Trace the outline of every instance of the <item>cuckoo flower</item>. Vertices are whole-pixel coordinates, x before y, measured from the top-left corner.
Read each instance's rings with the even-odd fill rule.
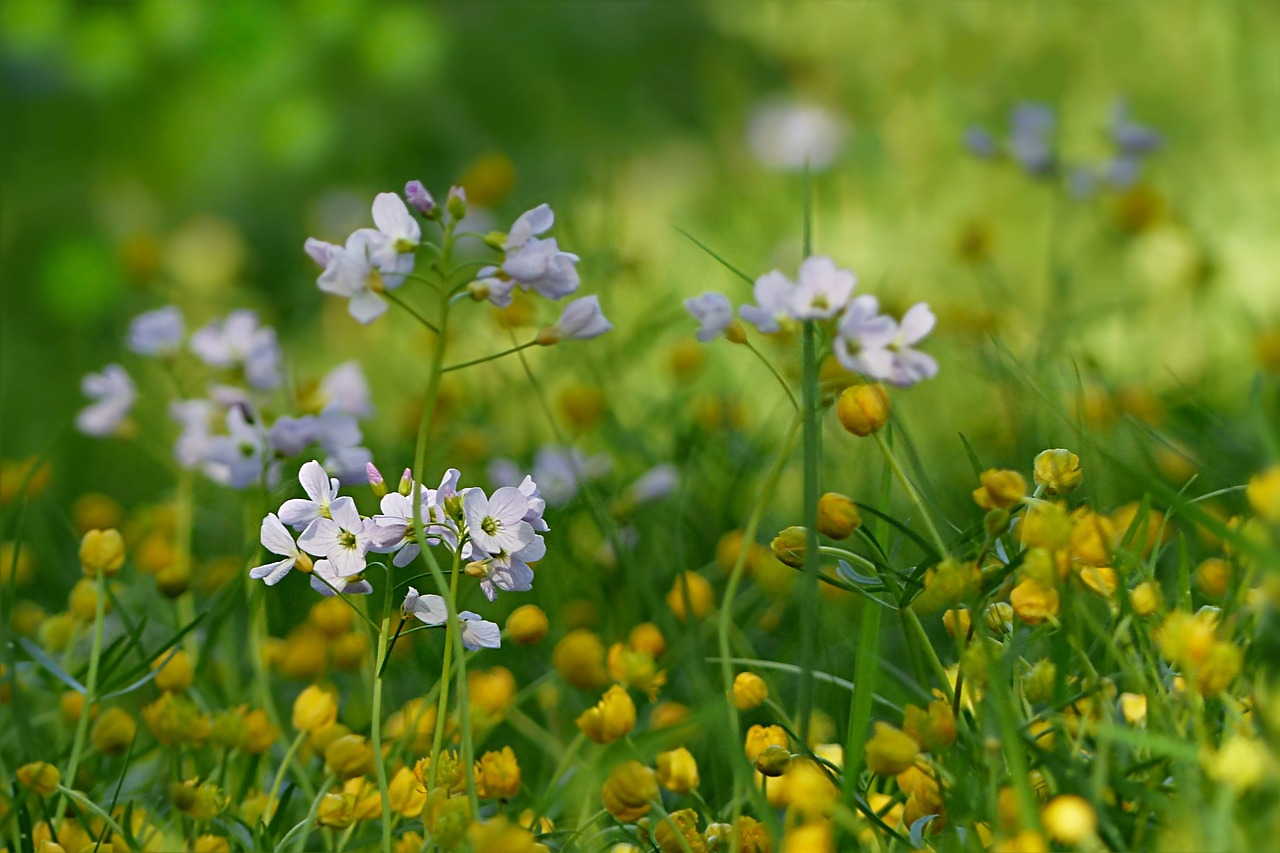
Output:
[[[409,586],[402,608],[404,613],[414,617],[430,626],[437,626],[442,625],[448,620],[448,612],[446,603],[442,596],[431,594],[421,595],[414,587]]]
[[[535,533],[531,524],[523,520],[529,509],[529,500],[517,487],[503,487],[496,490],[492,497],[487,497],[480,488],[467,489],[463,494],[463,513],[467,524],[469,536],[476,547],[487,554],[516,553],[534,540]]]
[[[303,532],[298,541],[299,547],[311,555],[325,558],[332,562],[334,571],[341,577],[348,577],[362,572],[366,564],[366,555],[373,543],[373,536],[376,526],[371,520],[360,516],[351,497],[340,497],[333,500],[329,507],[330,517],[314,518]]]
[[[461,621],[461,638],[465,648],[475,651],[481,648],[499,649],[501,643],[501,630],[497,624],[483,619],[476,613],[469,611],[463,611],[458,614]]]
[[[793,315],[800,320],[826,319],[834,316],[844,309],[849,300],[856,285],[856,277],[852,272],[838,268],[829,257],[815,256],[806,259],[800,267],[797,286],[793,295]]]
[[[348,310],[352,317],[362,324],[368,324],[383,314],[387,308],[387,304],[380,294],[387,288],[382,272],[372,259],[371,254],[377,248],[375,235],[379,233],[368,229],[361,229],[350,235],[344,247],[334,252],[316,282],[321,291],[349,299]]]
[[[767,334],[777,332],[784,326],[792,324],[796,319],[794,311],[796,287],[781,272],[771,271],[756,280],[753,290],[756,304],[740,306],[739,313],[742,319],[754,325],[762,333]]]
[[[527,290],[531,288],[551,299],[557,300],[575,291],[580,284],[576,267],[578,256],[560,250],[555,238],[541,239],[537,236],[549,230],[554,223],[554,215],[548,205],[543,204],[521,215],[509,230],[504,246],[505,259],[501,270]]]
[[[175,305],[162,308],[140,314],[131,320],[128,336],[128,345],[131,350],[142,355],[167,355],[176,352],[182,341],[184,333],[184,323],[181,311]]]
[[[372,592],[372,585],[359,573],[352,575],[342,574],[331,560],[322,559],[315,562],[310,584],[315,591],[327,597],[331,597],[339,593],[347,595],[358,594],[368,594]]]
[[[311,460],[301,466],[298,479],[309,499],[296,498],[285,501],[279,510],[281,521],[300,531],[308,527],[314,519],[332,519],[331,506],[338,497],[339,481],[330,477],[317,460]]]
[[[600,309],[598,297],[593,294],[573,301],[566,304],[559,319],[552,325],[540,330],[536,343],[543,345],[551,345],[565,339],[587,340],[602,335],[613,328]]]
[[[134,404],[137,395],[135,385],[124,368],[117,364],[109,364],[101,372],[85,376],[82,382],[82,392],[95,401],[78,413],[76,420],[77,428],[86,435],[105,436],[113,434],[128,415]]]
[[[278,561],[261,565],[250,570],[250,578],[261,579],[269,586],[274,586],[295,566],[306,573],[312,571],[313,565],[310,557],[299,549],[292,535],[275,513],[269,513],[262,521],[260,531],[260,542],[269,552],[285,558]]]
[[[697,340],[704,343],[711,341],[725,331],[733,321],[733,307],[727,296],[717,292],[709,292],[684,300],[684,306],[700,325],[696,335]]]

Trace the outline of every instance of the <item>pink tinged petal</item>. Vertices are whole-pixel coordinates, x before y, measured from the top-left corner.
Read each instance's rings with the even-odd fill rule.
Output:
[[[330,504],[330,515],[337,526],[344,530],[354,533],[359,532],[362,527],[362,519],[357,509],[353,497],[339,497]]]
[[[302,464],[299,473],[299,481],[307,495],[314,501],[321,503],[328,503],[336,490],[333,486],[333,482],[318,461],[312,460]]]
[[[904,315],[900,324],[901,345],[910,346],[918,342],[928,335],[936,323],[936,319],[926,303],[918,303],[910,308]]]
[[[340,246],[313,238],[308,238],[304,245],[304,250],[322,269],[327,267],[342,250]]]
[[[295,564],[295,559],[291,557],[284,560],[259,566],[250,570],[250,578],[261,579],[269,586],[273,586],[286,576]]]
[[[260,531],[260,542],[269,552],[286,557],[296,557],[298,553],[298,548],[292,536],[274,513],[270,513],[262,519]]]

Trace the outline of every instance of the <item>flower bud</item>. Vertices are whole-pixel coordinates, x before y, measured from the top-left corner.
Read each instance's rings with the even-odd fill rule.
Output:
[[[1040,452],[1035,458],[1033,468],[1033,475],[1035,483],[1044,490],[1044,494],[1053,495],[1066,494],[1074,490],[1082,483],[1084,475],[1079,466],[1079,456],[1065,449],[1051,449]]]
[[[776,558],[785,565],[795,568],[802,568],[805,564],[807,553],[807,529],[802,526],[791,526],[778,533],[771,543],[771,548]]]
[[[489,568],[489,563],[486,561],[473,560],[468,562],[463,569],[464,573],[469,577],[480,579],[488,577],[490,573]]]
[[[1145,581],[1136,585],[1130,592],[1130,602],[1135,614],[1141,617],[1149,616],[1159,611],[1162,606],[1162,595],[1159,588],[1154,582]]]
[[[1195,573],[1196,584],[1202,593],[1213,598],[1220,598],[1226,594],[1231,579],[1232,569],[1230,563],[1220,558],[1208,558],[1199,564]]]
[[[774,778],[782,776],[790,766],[793,756],[789,749],[784,746],[774,744],[767,747],[758,755],[753,763],[755,768],[764,776]]]
[[[468,209],[466,192],[464,188],[459,186],[452,186],[448,192],[445,208],[450,217],[456,221],[463,219],[467,214]]]
[[[596,743],[604,744],[611,743],[627,735],[633,730],[636,720],[636,708],[628,692],[618,685],[613,685],[604,695],[600,702],[580,715],[576,722],[580,730]]]
[[[405,198],[414,209],[422,216],[429,219],[435,219],[438,215],[437,207],[433,198],[420,181],[412,180],[407,183],[404,190]]]
[[[861,524],[860,516],[855,502],[847,496],[833,492],[828,492],[821,496],[818,503],[817,526],[820,533],[832,539],[841,540],[851,535]]]
[[[95,581],[89,578],[81,578],[74,586],[68,600],[68,611],[79,620],[90,624],[95,620],[98,597],[97,587]],[[107,598],[104,602],[104,612],[110,612],[112,603]]]
[[[112,578],[119,573],[125,558],[125,551],[122,536],[118,530],[112,528],[107,530],[94,529],[85,533],[80,548],[80,561],[85,575],[95,577],[100,573]]]
[[[388,787],[388,797],[392,810],[404,817],[412,819],[418,817],[421,813],[426,801],[426,791],[418,783],[412,771],[407,767],[401,767],[390,781]]]
[[[943,615],[942,620],[948,633],[953,639],[958,638],[968,639],[971,628],[971,617],[969,612],[966,608],[948,609]]]
[[[663,655],[667,647],[666,641],[660,629],[650,621],[634,626],[628,634],[627,645],[634,650],[646,654],[655,661]]]
[[[741,672],[735,678],[732,689],[733,699],[736,708],[743,711],[751,710],[762,704],[768,696],[768,688],[765,682],[756,674],[749,672]]]
[[[659,796],[656,773],[636,760],[622,762],[612,770],[602,789],[603,806],[620,822],[631,824],[651,811],[651,802]]]
[[[686,794],[699,786],[700,780],[696,761],[691,753],[683,747],[659,753],[656,758],[658,784],[676,794]]]
[[[538,606],[530,604],[519,607],[509,615],[506,624],[506,631],[509,637],[516,643],[522,645],[531,645],[540,642],[545,636],[549,627],[548,617]]]
[[[327,793],[321,800],[316,812],[317,823],[321,826],[337,829],[345,829],[351,826],[355,821],[355,811],[356,801],[354,795],[345,793]]]
[[[1022,686],[1024,698],[1029,702],[1033,703],[1047,702],[1052,697],[1056,675],[1056,667],[1054,663],[1046,659],[1041,659],[1035,663],[1027,674],[1023,677]]]
[[[124,754],[129,748],[135,737],[137,730],[137,723],[129,713],[121,708],[113,707],[103,712],[93,724],[90,734],[91,743],[97,751],[109,756],[118,756]]]
[[[867,741],[865,748],[865,764],[872,772],[882,776],[895,776],[912,766],[919,752],[919,746],[913,738],[885,722],[875,722],[873,737]]]
[[[399,494],[407,497],[411,495],[413,490],[413,482],[412,473],[409,468],[405,468],[398,484],[397,490]]]
[[[351,607],[338,596],[320,598],[310,609],[308,620],[328,638],[335,639],[351,631],[354,624],[355,614]]]
[[[515,755],[509,746],[499,751],[491,751],[484,754],[475,766],[475,776],[478,796],[485,799],[496,799],[507,800],[516,796],[521,786],[521,771]]]
[[[985,613],[986,622],[989,630],[994,634],[998,635],[1011,633],[1014,614],[1011,604],[1005,602],[994,602],[986,608]]]
[[[194,679],[194,669],[191,659],[184,650],[177,650],[163,654],[152,663],[151,668],[157,671],[154,681],[156,685],[161,691],[174,693],[183,692],[190,687]]]
[[[18,768],[16,775],[19,782],[29,788],[40,796],[48,796],[56,791],[61,780],[60,773],[55,766],[46,762],[33,762]]]
[[[366,463],[366,471],[368,482],[375,497],[380,499],[388,493],[387,487],[383,477],[375,465],[371,461]]]
[[[923,751],[937,753],[949,746],[956,739],[956,724],[950,703],[944,700],[936,700],[923,709],[909,703],[904,710],[903,732],[917,742]]]
[[[317,685],[311,685],[303,690],[296,699],[293,707],[292,722],[295,729],[313,733],[333,723],[337,716],[337,704],[332,695]]]
[[[710,583],[701,575],[695,572],[686,572],[678,576],[672,588],[667,594],[666,601],[676,618],[684,622],[687,618],[686,599],[694,617],[700,620],[709,614],[714,602],[714,596]]]
[[[1010,522],[1010,512],[1006,509],[997,508],[988,511],[984,517],[984,530],[988,538],[993,540],[998,538],[1008,529]]]
[[[837,403],[837,415],[842,425],[849,433],[861,437],[869,436],[888,422],[891,410],[889,397],[884,386],[878,383],[849,386],[841,394]]]
[[[569,684],[584,690],[594,690],[608,683],[609,677],[604,665],[605,649],[599,636],[587,629],[577,629],[565,635],[556,646],[552,654],[552,662],[559,673]]]
[[[1010,592],[1010,602],[1018,618],[1028,625],[1039,625],[1051,617],[1056,617],[1059,611],[1059,595],[1056,588],[1027,577]]]
[[[732,343],[741,345],[747,343],[747,337],[745,328],[739,321],[735,320],[729,323],[722,333],[727,340]]]
[[[333,740],[326,748],[324,752],[326,771],[344,780],[354,778],[371,772],[373,768],[373,757],[372,748],[367,739],[360,735],[348,734]]]
[[[1026,482],[1022,475],[1016,471],[1005,469],[990,469],[980,475],[980,487],[973,492],[973,497],[978,506],[985,510],[1008,510],[1019,504],[1026,494]]]
[[[702,836],[698,829],[699,818],[698,812],[691,808],[687,808],[672,812],[663,820],[657,823],[652,832],[653,841],[661,853],[683,853],[690,850],[702,850],[704,846]]]
[[[1041,811],[1041,822],[1048,834],[1054,839],[1067,846],[1078,849],[1094,836],[1097,828],[1097,814],[1088,801],[1077,795],[1066,794],[1055,797]]]
[[[779,726],[775,725],[766,726],[760,725],[753,725],[747,731],[744,742],[744,752],[749,761],[753,762],[769,747],[775,745],[786,748],[789,742],[786,731]]]

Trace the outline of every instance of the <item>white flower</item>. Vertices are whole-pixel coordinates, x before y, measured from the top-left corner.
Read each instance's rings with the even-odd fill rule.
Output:
[[[788,101],[774,101],[763,104],[756,109],[749,123],[747,134],[750,147],[763,164],[771,168],[786,170],[801,170],[807,166],[813,170],[823,170],[834,162],[844,136],[843,122],[834,114],[822,108]]]
[[[902,387],[906,387],[936,376],[938,369],[937,362],[929,355],[912,348],[931,332],[936,322],[936,318],[925,303],[918,303],[910,308],[904,315],[899,325],[898,334],[892,345],[894,360],[892,372],[886,379],[892,384]]]
[[[299,454],[316,439],[317,431],[316,418],[310,414],[299,417],[280,416],[272,424],[267,433],[267,441],[272,449],[285,456],[293,456]]]
[[[659,500],[666,497],[674,491],[679,485],[679,472],[675,465],[668,463],[663,463],[652,468],[635,481],[627,490],[627,495],[634,503],[639,504]]]
[[[534,540],[535,534],[532,526],[523,519],[529,509],[529,499],[516,487],[504,487],[496,490],[492,497],[488,497],[478,488],[467,489],[463,494],[463,512],[470,538],[476,547],[488,554],[511,553],[517,552]]]
[[[260,481],[264,474],[264,461],[263,452],[265,441],[260,428],[247,419],[242,409],[237,406],[229,410],[226,419],[228,434],[215,436],[211,439],[206,460],[212,464],[211,477],[240,490]]]
[[[317,280],[317,285],[321,291],[349,299],[348,310],[352,317],[362,324],[368,324],[383,314],[388,307],[386,302],[379,294],[387,288],[382,273],[372,260],[371,255],[378,232],[367,229],[360,229],[350,235],[344,247],[334,253],[328,264]]]
[[[549,526],[543,518],[546,502],[541,495],[538,487],[531,476],[526,475],[517,488],[529,500],[529,508],[523,519],[531,525],[535,531],[542,532],[549,530]]]
[[[260,542],[269,552],[284,557],[280,561],[264,564],[250,570],[250,578],[263,579],[268,586],[275,586],[296,564],[301,563],[304,570],[311,568],[311,560],[299,550],[293,537],[273,512],[263,518],[260,530]]]
[[[340,572],[331,560],[322,559],[315,562],[311,577],[310,584],[315,591],[327,597],[332,597],[338,593],[349,595],[354,594],[368,594],[372,592],[372,585],[359,573],[352,575],[345,575]]]
[[[935,318],[925,303],[919,303],[907,311],[900,324],[890,317],[878,314],[878,304],[874,296],[860,296],[851,302],[839,324],[835,350],[838,360],[848,369],[904,388],[937,375],[937,362],[930,356],[912,348],[933,329]]]
[[[762,333],[773,333],[778,331],[785,325],[790,325],[796,318],[794,310],[796,286],[781,273],[777,271],[772,271],[756,279],[753,290],[756,304],[740,306],[739,313],[742,319],[754,325]]]
[[[501,646],[501,630],[497,624],[484,620],[476,613],[469,611],[462,611],[459,615],[461,622],[461,638],[465,648],[473,651],[483,648],[497,649]]]
[[[373,542],[372,538],[376,528],[372,521],[359,515],[353,499],[349,497],[341,497],[333,500],[329,507],[331,517],[314,519],[303,532],[298,541],[299,547],[310,554],[328,559],[334,564],[333,568],[340,577],[347,577],[362,572],[366,564],[366,555]]]
[[[536,236],[549,230],[554,223],[554,215],[548,205],[543,204],[521,215],[511,227],[504,245],[505,255],[502,271],[526,290],[531,288],[551,299],[557,300],[575,291],[580,284],[576,267],[578,256],[560,251],[555,238],[540,239]]]
[[[444,625],[448,618],[447,604],[441,596],[432,594],[421,595],[414,587],[410,586],[402,607],[403,612],[416,618],[430,626]]]
[[[376,196],[372,206],[372,214],[377,231],[370,235],[369,246],[370,259],[379,267],[383,283],[387,288],[395,288],[403,284],[404,276],[413,271],[416,251],[421,239],[420,225],[409,211],[401,197],[394,193],[381,193]]]
[[[815,256],[806,259],[801,266],[798,277],[798,285],[794,293],[794,316],[801,320],[826,319],[834,316],[845,308],[856,285],[856,278],[852,272],[838,268],[829,257]]]
[[[382,497],[380,505],[382,512],[372,518],[377,527],[374,533],[374,546],[370,549],[378,553],[396,553],[392,563],[397,567],[404,567],[413,561],[420,553],[414,525],[414,510],[410,496],[403,495],[398,492],[390,492]],[[440,543],[441,526],[431,524],[430,502],[432,495],[430,491],[423,491],[422,496],[423,505],[421,516],[428,521],[426,529],[428,545],[436,545]],[[456,547],[456,537],[451,544]]]
[[[84,377],[81,387],[84,394],[95,401],[79,412],[76,419],[77,428],[83,433],[93,436],[106,436],[114,433],[128,415],[136,400],[137,395],[135,386],[128,374],[119,364],[109,364],[99,373],[90,374]]]
[[[279,511],[281,521],[301,531],[308,527],[314,519],[332,519],[331,506],[338,497],[340,481],[331,478],[320,464],[314,459],[303,464],[299,471],[298,479],[309,499],[296,498],[285,501]]]
[[[182,468],[190,470],[204,462],[208,453],[213,435],[211,425],[216,406],[213,401],[204,399],[191,399],[193,400],[172,401],[169,406],[170,417],[181,425],[182,429],[174,445],[174,458]]]
[[[364,483],[366,477],[367,465],[372,459],[372,453],[368,448],[361,446],[350,446],[335,450],[325,457],[324,468],[346,484]]]
[[[212,321],[193,334],[189,345],[192,352],[209,366],[226,369],[242,366],[248,383],[256,388],[267,390],[278,387],[280,353],[275,331],[270,327],[260,325],[255,311],[241,309],[234,311],[221,321]]]
[[[498,553],[470,564],[484,570],[480,582],[481,590],[489,601],[495,601],[498,590],[513,592],[526,591],[531,589],[534,573],[528,564],[543,558],[546,553],[545,542],[541,536],[535,536],[530,543],[514,554]],[[470,565],[467,572],[471,573]]]
[[[516,281],[504,275],[499,275],[497,266],[485,266],[478,271],[476,280],[468,284],[468,290],[472,297],[478,301],[486,299],[497,307],[508,307],[512,301],[512,293],[516,285]]]
[[[697,339],[701,342],[708,342],[723,333],[733,321],[733,310],[732,305],[726,296],[717,292],[707,292],[699,296],[686,299],[683,304],[693,317],[701,324],[696,334]]]
[[[184,333],[184,324],[182,312],[175,306],[168,306],[138,315],[131,320],[128,337],[128,346],[134,352],[144,355],[169,354],[177,350],[182,341]]]
[[[320,384],[320,392],[324,402],[324,408],[335,410],[343,414],[361,418],[369,417],[373,412],[370,389],[364,373],[359,363],[354,361],[348,361],[336,367],[324,376]]]
[[[604,316],[599,305],[598,297],[594,294],[571,301],[564,308],[560,317],[553,325],[546,327],[539,332],[537,342],[542,345],[550,345],[565,339],[575,339],[582,340],[594,338],[607,332],[612,329],[612,325]]]

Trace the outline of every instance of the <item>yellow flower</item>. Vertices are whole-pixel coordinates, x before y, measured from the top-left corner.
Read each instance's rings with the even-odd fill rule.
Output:
[[[356,820],[370,820],[380,818],[382,806],[381,797],[376,783],[363,776],[356,776],[346,780],[343,785],[343,792],[351,794],[355,799],[355,806],[354,815]]]
[[[688,719],[689,713],[687,707],[680,703],[671,701],[665,701],[654,706],[650,714],[650,725],[652,729],[657,730],[673,727],[682,724]]]
[[[91,623],[95,620],[98,595],[95,581],[89,578],[81,578],[73,587],[68,599],[68,612],[82,622]],[[110,598],[104,600],[104,612],[110,612],[112,608]]]
[[[40,796],[48,796],[56,791],[61,780],[60,773],[55,766],[46,762],[33,762],[18,768],[16,775],[19,782],[32,790]]]
[[[1246,488],[1246,496],[1255,514],[1264,520],[1274,523],[1280,523],[1280,465],[1276,465],[1263,472],[1252,476]]]
[[[417,818],[422,812],[426,799],[426,792],[415,777],[413,772],[407,767],[400,767],[388,784],[388,798],[392,810],[407,818]]]
[[[628,634],[627,645],[635,651],[643,652],[655,661],[663,655],[667,647],[665,639],[660,629],[651,622],[637,624]]]
[[[807,553],[807,529],[802,526],[790,526],[779,532],[771,542],[771,550],[778,561],[793,568],[801,568],[805,565]]]
[[[1064,449],[1051,449],[1040,452],[1035,458],[1033,474],[1034,480],[1038,486],[1042,487],[1045,494],[1052,495],[1066,494],[1074,490],[1082,483],[1084,476],[1079,466],[1080,462],[1078,455]]]
[[[549,623],[545,612],[535,605],[529,604],[519,607],[510,614],[506,623],[506,632],[513,642],[522,645],[531,645],[540,642],[545,636],[549,628]]]
[[[750,727],[745,735],[744,751],[748,760],[754,763],[761,753],[770,746],[775,745],[786,748],[789,744],[787,732],[779,726],[775,725],[765,726],[756,724]]]
[[[686,794],[691,790],[697,788],[700,782],[697,764],[692,754],[684,747],[659,753],[656,757],[658,783],[664,788],[676,794]]]
[[[1118,587],[1118,578],[1114,569],[1107,567],[1086,566],[1079,567],[1079,576],[1085,585],[1095,592],[1106,597],[1110,597]]]
[[[439,765],[436,773],[435,788],[428,792],[429,797],[439,790],[449,794],[460,794],[466,790],[465,770],[456,751],[444,750],[438,756]],[[431,758],[423,758],[416,763],[413,770],[414,775],[425,790],[430,780]]]
[[[1026,482],[1022,475],[1016,471],[1005,469],[989,469],[980,475],[980,487],[973,492],[973,498],[980,508],[988,511],[998,509],[1008,510],[1018,505],[1025,496],[1027,487]]]
[[[1010,592],[1010,602],[1019,619],[1031,626],[1040,624],[1050,617],[1056,617],[1059,611],[1059,595],[1056,588],[1027,577]]]
[[[604,695],[598,704],[586,710],[576,721],[580,730],[596,743],[606,744],[611,743],[629,734],[634,728],[636,720],[636,708],[626,689],[614,684]]]
[[[811,819],[826,816],[830,813],[834,804],[839,799],[839,791],[825,770],[808,757],[795,759],[791,762],[782,778],[782,783],[788,805],[797,813]]]
[[[686,618],[686,596],[694,617],[701,620],[709,613],[713,604],[713,592],[710,584],[704,577],[694,572],[686,572],[678,576],[665,600],[676,618],[684,622]]]
[[[861,521],[856,503],[845,495],[829,491],[820,497],[818,505],[817,527],[820,533],[833,539],[840,540],[847,538],[860,526]]]
[[[735,677],[732,690],[735,707],[744,711],[752,710],[762,704],[768,698],[768,687],[762,678],[752,672],[741,672]]]
[[[965,608],[947,610],[942,617],[943,623],[949,635],[953,638],[968,639],[971,626],[971,617],[969,611]]]
[[[472,825],[469,832],[472,853],[537,853],[538,846],[528,829],[509,822],[505,817],[500,815]]]
[[[347,734],[332,741],[324,750],[326,771],[344,780],[370,773],[373,768],[373,754],[371,745],[364,736],[353,734]]]
[[[830,824],[826,822],[800,824],[787,830],[782,839],[781,853],[835,853],[834,833]]]
[[[327,793],[322,797],[316,812],[317,823],[321,826],[337,829],[345,829],[351,826],[356,820],[355,813],[356,799],[351,793]]]
[[[865,763],[872,772],[882,776],[895,776],[913,765],[919,752],[919,746],[914,739],[902,731],[884,722],[876,721],[872,738],[867,741],[865,748]]]
[[[1267,746],[1254,738],[1238,734],[1232,734],[1217,751],[1202,750],[1201,762],[1209,776],[1237,792],[1243,792],[1256,786],[1275,772],[1275,763]]]
[[[508,800],[514,797],[519,791],[521,784],[521,772],[515,754],[508,745],[500,751],[486,752],[476,764],[475,771],[477,793],[480,798]]]
[[[227,806],[227,798],[219,788],[211,783],[191,779],[171,786],[171,798],[175,806],[185,814],[198,820],[208,820],[219,814]]]
[[[188,689],[194,681],[194,667],[192,661],[185,651],[179,650],[166,652],[152,662],[151,669],[157,671],[154,681],[157,687],[164,692],[182,692]]]
[[[1220,640],[1213,643],[1204,661],[1195,669],[1193,682],[1196,690],[1203,696],[1212,696],[1226,689],[1242,670],[1243,654],[1239,648],[1229,641]]]
[[[609,676],[604,665],[605,649],[600,637],[589,629],[581,628],[570,632],[563,637],[554,649],[552,656],[553,664],[562,677],[570,684],[584,690],[596,689],[609,682]]]
[[[1071,550],[1076,559],[1087,565],[1102,566],[1112,562],[1113,548],[1117,539],[1114,525],[1110,518],[1093,512],[1087,508],[1080,507],[1070,515],[1074,524],[1071,535]]]
[[[311,685],[304,689],[295,700],[293,707],[292,721],[294,728],[300,731],[314,732],[334,722],[337,716],[337,704],[332,694],[317,685]]]
[[[1064,507],[1057,503],[1037,502],[1028,508],[1020,524],[1020,538],[1027,548],[1036,547],[1052,552],[1065,548],[1071,543],[1072,538],[1073,524]]]
[[[118,574],[124,563],[125,551],[123,539],[119,531],[114,528],[104,530],[93,529],[83,535],[79,554],[82,568],[86,576],[93,577],[102,574],[108,577],[113,577]]]
[[[133,741],[137,731],[137,723],[129,713],[117,706],[107,710],[95,720],[90,733],[90,740],[96,750],[108,756],[119,756],[126,752]]]
[[[904,715],[903,732],[915,740],[922,750],[936,753],[953,743],[956,737],[956,724],[950,703],[944,700],[936,700],[923,709],[909,703],[905,708]]]
[[[201,712],[192,700],[184,694],[164,693],[160,698],[142,709],[141,716],[154,737],[163,745],[170,746],[177,744],[196,744],[204,742],[212,731],[209,717]]]
[[[315,604],[311,608],[309,615],[310,622],[329,638],[335,639],[351,631],[354,623],[355,614],[350,605],[334,595],[333,597],[323,597]]]
[[[199,836],[194,840],[193,849],[193,853],[230,853],[230,845],[228,839],[211,834],[204,834]]]
[[[412,733],[408,743],[410,752],[421,754],[430,751],[437,717],[437,708],[435,702],[428,702],[421,697],[410,700],[398,711],[387,718],[383,734],[384,742],[395,741],[405,737],[408,732]]]
[[[1120,694],[1119,699],[1122,715],[1130,725],[1143,725],[1147,719],[1148,701],[1145,695],[1126,692]]]
[[[1097,815],[1091,804],[1082,797],[1070,794],[1056,796],[1041,810],[1041,823],[1052,838],[1066,846],[1079,847],[1094,836],[1097,826]]]
[[[500,720],[515,698],[518,688],[515,678],[511,672],[504,667],[499,666],[486,670],[472,670],[468,672],[468,701],[472,708],[482,712],[495,722]]]
[[[877,383],[850,386],[841,393],[837,405],[837,415],[844,428],[851,434],[861,437],[867,437],[885,425],[888,421],[890,413],[890,401],[885,387]]]
[[[657,821],[653,831],[653,839],[661,853],[707,853],[707,844],[698,829],[699,816],[693,809],[683,809],[672,813]]]
[[[632,823],[650,812],[652,801],[658,797],[659,789],[654,771],[637,761],[632,760],[621,763],[612,770],[602,789],[603,806],[622,823]]]
[[[353,672],[360,668],[371,651],[371,642],[367,633],[359,631],[354,631],[336,638],[330,647],[331,656],[334,667],[342,671]]]
[[[1219,598],[1226,594],[1232,574],[1231,564],[1220,558],[1208,558],[1199,564],[1195,573],[1196,583],[1201,592],[1210,597]]]
[[[1157,612],[1162,607],[1162,595],[1159,588],[1154,582],[1144,581],[1135,586],[1130,592],[1130,603],[1136,615],[1143,617],[1149,616]]]

